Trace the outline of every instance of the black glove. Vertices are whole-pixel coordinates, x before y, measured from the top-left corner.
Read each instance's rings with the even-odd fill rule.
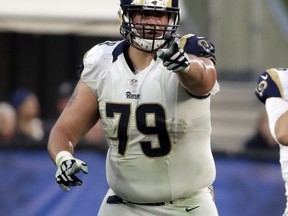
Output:
[[[57,169],[55,177],[58,184],[62,189],[66,191],[70,191],[70,186],[78,186],[82,185],[82,182],[75,174],[81,171],[86,174],[88,173],[88,168],[87,164],[80,160],[73,157],[71,153],[66,151],[62,151],[57,155],[56,160]]]
[[[188,70],[190,65],[189,61],[189,57],[185,51],[181,48],[180,48],[176,42],[173,42],[171,46],[167,49],[161,49],[156,52],[157,56],[162,59],[163,63],[164,66],[169,70],[171,70],[176,73]]]

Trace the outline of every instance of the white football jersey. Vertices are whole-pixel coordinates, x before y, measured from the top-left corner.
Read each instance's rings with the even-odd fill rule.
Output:
[[[176,74],[164,67],[161,59],[157,58],[144,70],[136,74],[132,72],[124,57],[123,50],[128,44],[122,40],[114,42],[105,42],[94,47],[84,56],[84,69],[80,78],[87,84],[98,99],[100,116],[103,122],[105,134],[109,147],[106,166],[107,178],[110,187],[119,197],[132,202],[145,203],[169,201],[185,197],[202,188],[211,185],[215,178],[215,166],[210,145],[211,124],[210,119],[210,96],[199,98],[191,96],[180,84]],[[217,92],[218,83],[216,81],[215,88],[210,91]]]
[[[288,68],[272,68],[268,70],[267,71],[271,78],[275,83],[275,84],[278,88],[279,92],[281,93],[281,97],[287,101],[288,101],[288,81],[287,83],[288,77]]]
[[[283,179],[285,183],[285,187],[286,193],[285,191],[286,199],[286,208],[285,212],[288,212],[288,147],[280,144],[280,157],[281,171]]]

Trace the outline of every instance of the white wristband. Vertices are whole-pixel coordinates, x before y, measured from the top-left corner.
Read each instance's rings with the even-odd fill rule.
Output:
[[[74,159],[73,155],[69,152],[67,151],[63,151],[59,152],[56,156],[55,162],[57,166],[61,165],[62,162],[69,159]]]

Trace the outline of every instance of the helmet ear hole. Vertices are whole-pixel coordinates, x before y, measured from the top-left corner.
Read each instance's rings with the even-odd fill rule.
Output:
[[[179,15],[178,0],[167,1],[157,0],[120,0],[120,8],[118,12],[119,19],[120,23],[120,33],[129,44],[134,47],[142,51],[151,53],[156,51],[157,49],[168,46],[175,39],[177,32],[179,24]],[[159,15],[159,11],[163,14],[168,15],[168,23],[166,24],[134,23],[132,19],[133,18],[133,14],[146,12],[147,10],[147,13]]]

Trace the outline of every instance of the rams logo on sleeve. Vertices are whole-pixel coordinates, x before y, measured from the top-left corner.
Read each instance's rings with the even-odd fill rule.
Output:
[[[255,91],[255,93],[258,99],[263,103],[265,103],[266,99],[272,97],[282,97],[283,93],[282,85],[281,84],[278,73],[277,69],[271,68],[273,69],[269,69],[263,73],[258,77],[258,82]]]
[[[212,60],[215,65],[216,63],[215,51],[215,47],[207,38],[203,37],[200,37],[196,35],[192,34],[188,34],[180,38],[179,45],[180,48],[183,48],[186,53],[190,54],[195,55],[198,57],[204,57],[208,58]]]

